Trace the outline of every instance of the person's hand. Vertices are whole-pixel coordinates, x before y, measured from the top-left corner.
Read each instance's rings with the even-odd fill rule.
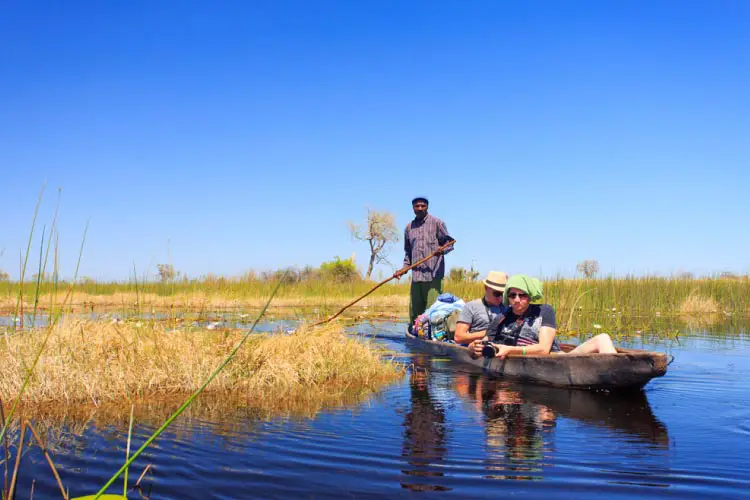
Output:
[[[504,359],[508,354],[512,352],[512,347],[504,345],[496,345],[497,353],[495,357],[500,357],[498,358]]]
[[[482,351],[484,346],[483,339],[474,340],[470,342],[468,346],[469,352],[472,358],[477,358],[482,356]]]
[[[469,344],[468,346],[469,350],[469,356],[470,356],[475,359],[482,355],[482,348],[481,350],[482,341],[480,340],[472,340]],[[477,351],[477,346],[480,346],[478,350]]]
[[[395,272],[393,276],[397,279],[399,279],[407,272],[404,270],[399,270]]]

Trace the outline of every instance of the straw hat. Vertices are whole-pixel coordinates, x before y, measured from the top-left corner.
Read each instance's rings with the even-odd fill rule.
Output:
[[[487,277],[483,282],[484,285],[492,289],[497,291],[504,292],[505,290],[506,284],[508,277],[506,273],[498,271],[490,271],[487,276]]]

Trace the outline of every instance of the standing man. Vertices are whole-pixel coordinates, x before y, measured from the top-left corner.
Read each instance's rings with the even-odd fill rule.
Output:
[[[406,273],[404,269],[435,252],[439,247],[444,245],[453,239],[448,233],[444,222],[428,213],[428,200],[424,197],[417,197],[411,200],[415,218],[405,226],[404,243],[405,255],[403,268],[394,274],[398,279]],[[410,316],[409,327],[413,326],[415,318],[424,312],[428,306],[432,304],[442,292],[442,282],[445,272],[445,266],[443,252],[441,252],[412,270],[412,276],[410,298]],[[452,251],[452,247],[444,252]]]

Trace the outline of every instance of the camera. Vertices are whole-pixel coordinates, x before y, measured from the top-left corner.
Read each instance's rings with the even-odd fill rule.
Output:
[[[499,350],[497,347],[488,340],[483,340],[482,343],[483,346],[482,351],[482,356],[486,358],[494,358],[497,354]]]

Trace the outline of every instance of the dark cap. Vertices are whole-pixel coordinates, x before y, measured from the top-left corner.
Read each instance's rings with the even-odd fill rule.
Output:
[[[427,198],[426,197],[418,196],[419,197],[415,197],[412,201],[412,205],[413,205],[418,202],[421,201],[428,205],[429,205],[429,202]]]

